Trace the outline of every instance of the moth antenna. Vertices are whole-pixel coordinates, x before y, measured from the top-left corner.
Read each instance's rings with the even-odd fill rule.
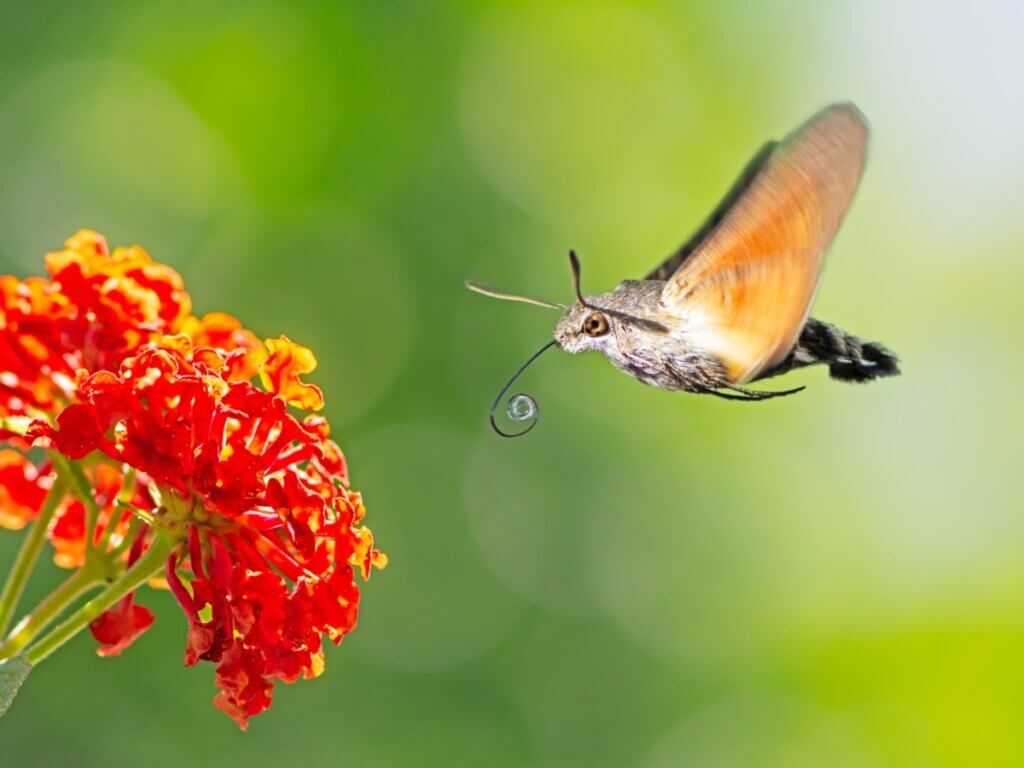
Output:
[[[532,413],[529,417],[530,423],[524,428],[517,432],[505,432],[498,425],[496,421],[496,412],[500,403],[511,386],[530,365],[545,352],[552,347],[557,345],[557,341],[553,340],[545,345],[530,357],[505,384],[496,396],[489,413],[490,423],[495,432],[502,437],[511,438],[523,436],[535,427],[539,419],[540,412],[535,399],[531,396],[521,392],[513,395],[509,400],[510,402],[520,397],[527,398],[532,407]]]
[[[520,302],[548,308],[558,309],[562,311],[568,310],[567,306],[559,303],[551,302],[530,296],[499,291],[482,284],[472,281],[466,281],[465,284],[467,288],[479,294],[490,297],[500,299]]]
[[[584,299],[581,289],[581,265],[575,250],[570,249],[569,256],[572,271],[573,287],[577,302],[580,306],[596,310],[658,333],[668,333],[669,329],[664,325],[656,321],[636,316],[622,311],[609,308],[595,306]]]
[[[579,259],[574,249],[570,249],[569,256],[572,274],[573,289],[578,303],[582,306],[589,306],[584,299],[581,289],[581,267]]]

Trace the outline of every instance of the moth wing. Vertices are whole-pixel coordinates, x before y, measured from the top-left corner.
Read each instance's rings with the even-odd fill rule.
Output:
[[[779,142],[772,141],[765,144],[748,163],[727,193],[697,231],[670,256],[645,276],[645,280],[666,281],[676,272],[719,225],[762,168]]]
[[[725,366],[730,384],[742,384],[782,361],[793,347],[806,320],[818,286],[826,248],[835,235],[850,204],[863,171],[867,142],[867,124],[855,106],[843,103],[823,110],[772,150],[711,232],[707,233],[667,281],[661,295],[663,305],[679,317],[689,338],[697,348],[712,355]]]

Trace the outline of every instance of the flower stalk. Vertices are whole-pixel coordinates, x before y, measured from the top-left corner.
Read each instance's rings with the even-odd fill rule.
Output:
[[[26,659],[35,666],[64,644],[116,603],[159,574],[175,543],[171,538],[158,534],[154,538],[149,548],[125,573],[97,596],[80,607],[75,613],[27,650]]]
[[[9,576],[0,595],[0,637],[5,634],[22,593],[35,566],[46,539],[47,530],[56,510],[64,499],[68,486],[63,477],[59,475],[54,481],[36,518],[33,522],[16,558]]]
[[[54,466],[58,474],[64,477],[66,483],[73,493],[84,504],[86,511],[86,520],[85,529],[87,546],[91,546],[94,540],[93,536],[100,514],[100,509],[95,497],[92,486],[85,474],[80,463],[75,461],[69,461],[57,452],[51,452]]]
[[[82,594],[102,582],[102,578],[94,567],[83,566],[73,573],[17,625],[11,634],[0,647],[0,661],[14,656],[27,646],[33,639],[61,614]]]

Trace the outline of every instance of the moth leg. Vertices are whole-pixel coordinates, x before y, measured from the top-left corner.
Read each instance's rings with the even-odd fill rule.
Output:
[[[704,391],[705,394],[709,394],[723,399],[750,402],[761,401],[778,397],[793,395],[804,390],[806,387],[802,386],[788,390],[776,391],[768,391],[752,390],[740,387],[730,387],[724,388],[739,394],[731,394],[717,390],[709,389]]]
[[[775,391],[753,390],[741,387],[726,387],[731,391],[736,392],[753,400],[765,400],[778,397],[794,395],[804,390],[806,386],[801,386],[787,390]]]
[[[711,395],[722,399],[736,401],[757,401],[761,399],[744,395],[729,394],[717,390],[708,389],[704,390],[699,390],[697,393]]]
[[[673,384],[671,388],[696,393],[708,393],[724,388],[728,388],[727,373],[723,365],[710,356],[698,353],[688,353],[683,355],[669,354],[665,357],[665,370],[672,378]]]

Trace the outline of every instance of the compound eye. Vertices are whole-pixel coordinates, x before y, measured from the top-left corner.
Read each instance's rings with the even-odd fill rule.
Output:
[[[608,333],[609,329],[609,325],[605,316],[599,312],[593,312],[584,319],[583,326],[583,332],[590,337],[599,337]]]

